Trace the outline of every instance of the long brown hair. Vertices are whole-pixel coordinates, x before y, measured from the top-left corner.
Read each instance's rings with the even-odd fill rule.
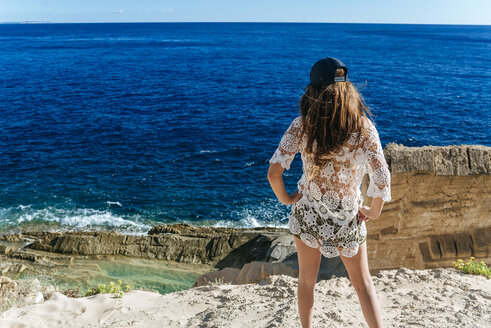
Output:
[[[306,135],[306,152],[313,157],[314,168],[312,172],[309,172],[309,179],[317,171],[328,163],[331,156],[339,151],[346,143],[350,137],[351,133],[359,132],[356,141],[358,143],[361,137],[366,135],[363,122],[363,117],[368,118],[367,114],[372,115],[362,96],[351,82],[347,81],[345,82],[337,82],[326,86],[310,84],[306,87],[305,91],[300,100],[300,110],[303,126],[302,133]],[[344,76],[344,70],[339,68],[336,72],[336,76]]]

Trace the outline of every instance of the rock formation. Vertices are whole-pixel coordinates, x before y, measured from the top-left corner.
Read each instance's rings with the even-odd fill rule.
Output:
[[[402,266],[415,269],[442,267],[451,267],[453,261],[474,256],[487,263],[491,263],[491,148],[479,145],[406,147],[395,144],[388,144],[383,151],[391,171],[392,201],[386,204],[380,217],[376,220],[367,222],[368,238],[367,242],[370,267],[375,272],[381,269],[394,269]]]
[[[0,312],[8,309],[12,307],[19,307],[40,302],[42,300],[49,298],[50,295],[59,289],[55,286],[41,284],[38,279],[24,279],[15,281],[5,276],[0,276]]]

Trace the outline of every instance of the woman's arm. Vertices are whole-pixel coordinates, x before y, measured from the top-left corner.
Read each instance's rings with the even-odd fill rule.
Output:
[[[377,219],[380,215],[382,211],[384,203],[384,202],[383,198],[379,197],[375,197],[377,198],[372,198],[371,206],[370,207],[364,206],[360,207],[359,212],[361,212],[361,220]]]
[[[364,141],[363,149],[364,155],[367,163],[367,167],[370,180],[367,192],[367,196],[372,198],[372,202],[370,207],[362,206],[359,211],[361,212],[361,219],[377,219],[381,213],[384,203],[391,201],[391,176],[389,168],[385,159],[378,132],[372,122],[368,120],[368,139]]]
[[[267,176],[272,189],[280,202],[286,205],[289,205],[293,203],[301,197],[296,190],[291,196],[286,191],[282,175],[285,169],[290,170],[290,165],[299,149],[301,130],[301,117],[299,116],[293,120],[289,127],[285,132],[278,147],[269,161],[270,165]]]
[[[283,176],[284,168],[278,163],[272,163],[269,168],[267,176],[270,184],[276,196],[281,203],[288,205],[295,203],[301,196],[298,192],[298,190],[290,195],[287,192],[285,188],[283,179],[282,174]]]

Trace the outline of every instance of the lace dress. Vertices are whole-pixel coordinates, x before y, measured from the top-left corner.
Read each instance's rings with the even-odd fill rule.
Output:
[[[319,249],[324,256],[329,258],[339,256],[338,248],[342,248],[341,254],[346,257],[351,257],[357,254],[359,247],[366,239],[367,232],[365,222],[360,220],[358,214],[358,209],[363,203],[363,197],[361,193],[361,185],[364,174],[369,173],[370,182],[367,191],[367,196],[376,198],[380,197],[386,202],[391,201],[390,178],[390,172],[384,156],[378,133],[374,125],[369,119],[365,119],[368,135],[366,139],[362,136],[357,143],[356,139],[358,132],[353,133],[340,151],[334,155],[332,160],[308,181],[307,174],[312,168],[312,163],[305,151],[307,139],[301,134],[302,126],[301,116],[297,116],[284,134],[277,149],[269,162],[278,163],[288,171],[296,153],[300,151],[303,164],[303,174],[297,184],[299,192],[303,195],[292,206],[289,216],[288,225],[290,232],[298,237],[308,246]]]

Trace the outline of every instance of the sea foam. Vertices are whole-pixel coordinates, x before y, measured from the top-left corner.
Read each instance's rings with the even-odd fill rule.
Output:
[[[28,205],[20,205],[13,207],[0,209],[0,227],[4,230],[20,227],[49,225],[51,230],[84,229],[82,230],[97,229],[118,230],[130,234],[142,234],[147,232],[153,226],[137,215],[131,215],[123,216],[117,215],[108,210],[99,210],[88,208],[83,208],[69,209],[50,206],[40,209],[35,209]]]

